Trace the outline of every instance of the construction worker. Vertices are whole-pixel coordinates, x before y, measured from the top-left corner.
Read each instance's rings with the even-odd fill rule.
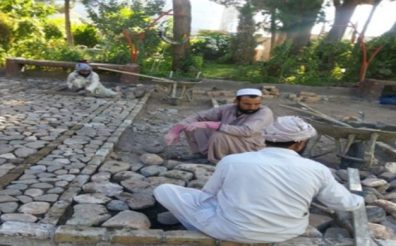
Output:
[[[234,104],[225,105],[202,112],[196,114],[186,118],[172,127],[165,136],[165,143],[168,145],[178,143],[181,132],[185,133],[188,142],[192,153],[199,156],[207,158],[211,163],[217,163],[220,159],[229,154],[257,150],[263,148],[265,145],[261,130],[273,122],[273,114],[270,108],[266,106],[262,106],[262,93],[259,89],[245,88],[237,91]]]
[[[363,197],[351,193],[342,185],[336,181],[327,167],[315,161],[300,156],[308,140],[316,134],[315,129],[300,118],[293,116],[280,117],[263,131],[267,146],[260,151],[235,154],[224,157],[217,165],[215,171],[201,190],[169,184],[160,185],[154,191],[155,198],[166,208],[189,230],[197,230],[217,239],[248,243],[265,243],[280,242],[296,237],[305,232],[309,222],[309,207],[314,197],[330,208],[338,210],[354,210],[364,205]]]
[[[67,87],[72,90],[83,91],[81,90],[87,91],[92,95],[96,96],[105,97],[114,97],[118,95],[118,93],[114,91],[103,86],[100,81],[98,74],[92,71],[92,67],[86,63],[77,63],[75,67],[75,71],[69,74],[67,80]]]

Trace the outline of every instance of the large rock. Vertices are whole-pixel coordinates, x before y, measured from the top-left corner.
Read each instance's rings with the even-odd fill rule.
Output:
[[[164,160],[159,156],[160,155],[147,153],[142,155],[141,154],[140,158],[139,158],[142,163],[146,165],[160,165],[164,163]]]
[[[48,210],[50,206],[50,203],[46,202],[32,202],[22,205],[19,209],[19,211],[23,213],[35,215],[45,214]]]
[[[83,186],[83,190],[88,193],[102,193],[110,197],[121,193],[123,190],[122,186],[119,185],[114,183],[108,182],[91,182],[84,185]]]
[[[384,221],[386,218],[386,213],[384,209],[380,207],[376,206],[366,206],[366,210],[368,219],[368,221],[374,223],[378,223]]]
[[[125,162],[117,161],[111,160],[113,161],[107,161],[100,167],[99,171],[104,172],[109,172],[112,174],[114,174],[122,171],[126,171],[130,169],[130,167],[129,163]]]
[[[66,224],[69,225],[74,225],[95,226],[100,224],[104,221],[110,218],[111,216],[103,205],[95,204],[78,204],[73,207],[74,211],[72,218],[67,221]]]
[[[380,199],[378,200],[377,200],[373,203],[380,207],[384,209],[384,210],[390,214],[395,218],[396,218],[396,203],[395,203],[388,201]]]
[[[35,216],[30,214],[12,213],[7,213],[9,214],[5,214],[1,215],[1,220],[4,221],[16,221],[25,222],[29,222],[33,223],[33,222],[37,221],[38,218]]]
[[[175,225],[181,223],[178,220],[171,212],[167,211],[166,212],[158,213],[157,216],[157,221],[162,224],[165,225]]]
[[[23,158],[35,153],[36,153],[36,151],[38,150],[29,148],[23,147],[19,148],[14,151],[15,156]]]
[[[368,223],[368,227],[370,231],[374,236],[375,238],[379,239],[388,240],[393,238],[394,236],[394,234],[392,230],[380,224]]]
[[[149,229],[151,225],[151,224],[147,216],[142,213],[126,210],[128,211],[123,211],[119,213],[102,224],[103,227],[109,227],[124,228],[126,227],[136,229]]]
[[[114,173],[113,179],[114,181],[119,182],[124,181],[122,180],[133,179],[138,179],[142,180],[146,177],[138,173],[131,171],[121,171],[123,172],[119,172],[115,174]]]
[[[193,177],[193,173],[187,171],[179,170],[171,170],[169,171],[164,173],[163,176],[170,178],[183,180],[187,182],[191,180]]]
[[[126,201],[129,207],[133,210],[138,210],[148,208],[154,206],[155,202],[154,196],[142,193],[133,193],[130,198]]]
[[[88,193],[90,194],[86,194],[78,195],[73,198],[77,203],[82,203],[101,204],[105,204],[112,200],[108,197],[100,193]]]
[[[144,168],[140,169],[140,173],[145,176],[148,177],[152,176],[156,176],[164,174],[167,170],[167,168],[163,166],[151,165],[150,166],[142,167]]]

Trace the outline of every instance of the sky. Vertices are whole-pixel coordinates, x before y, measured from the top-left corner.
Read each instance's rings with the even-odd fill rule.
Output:
[[[200,30],[226,30],[232,32],[236,32],[237,22],[238,24],[238,13],[235,11],[224,11],[225,7],[208,0],[190,0],[192,11],[192,35],[196,34]],[[366,33],[366,37],[370,37],[378,36],[390,29],[396,19],[396,1],[387,0],[383,0],[376,11]],[[367,18],[372,7],[371,5],[361,5],[357,7],[351,20],[353,23],[357,24],[358,30],[361,30]],[[334,17],[335,7],[329,7],[325,9],[326,19],[325,29],[326,31],[330,30]],[[323,27],[323,22],[314,26],[312,33],[317,34]],[[80,16],[86,15],[83,6],[77,6],[76,9]],[[172,8],[172,0],[166,0],[165,10]],[[228,21],[224,22],[223,15],[228,13]],[[346,35],[350,35],[353,31],[350,29],[346,31]]]
[[[200,29],[219,30],[222,25],[221,20],[224,8],[224,7],[208,0],[190,0],[192,11],[192,34],[196,33]],[[390,29],[396,19],[396,1],[383,0],[376,11],[366,33],[366,36],[378,36]],[[361,30],[367,18],[372,7],[371,5],[359,5],[355,11],[351,19],[352,23],[357,23],[358,30]],[[329,7],[325,9],[327,24],[324,26],[326,31],[330,30],[334,17],[335,10],[334,7]],[[311,33],[319,33],[323,25],[324,24],[316,24]],[[230,25],[232,30],[228,30],[235,32],[237,23],[237,16],[235,16],[236,20]],[[166,9],[172,8],[172,0],[166,0]],[[351,30],[347,30],[347,34],[352,32]]]

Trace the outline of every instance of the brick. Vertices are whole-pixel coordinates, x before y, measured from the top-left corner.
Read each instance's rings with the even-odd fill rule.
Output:
[[[0,227],[0,237],[6,236],[19,237],[17,236],[29,237],[33,239],[47,239],[51,238],[55,230],[55,229],[54,225],[41,223],[17,222],[19,221],[5,221]]]
[[[129,228],[124,228],[120,230],[115,230],[110,236],[110,242],[111,244],[128,245],[144,245],[157,244],[161,244],[163,239],[163,233],[165,233],[161,230],[136,230]]]
[[[216,243],[216,239],[211,238],[199,232],[191,231],[186,231],[182,230],[184,231],[167,231],[164,233],[165,237],[164,242],[165,244],[174,245],[188,245],[207,246],[212,246],[217,245]]]
[[[105,240],[106,235],[107,231],[106,228],[98,228],[82,226],[71,226],[66,225],[62,226],[59,226],[55,232],[54,241],[57,243],[74,243],[84,245],[89,244],[93,244]]]

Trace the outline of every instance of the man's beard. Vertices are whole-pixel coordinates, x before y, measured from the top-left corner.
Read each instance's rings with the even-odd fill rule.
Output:
[[[309,140],[307,140],[303,148],[297,152],[300,156],[303,156],[303,154],[307,147],[309,142]]]
[[[261,109],[259,108],[255,110],[245,110],[241,109],[238,105],[238,112],[242,114],[252,114],[258,111],[259,110]]]
[[[91,74],[90,73],[86,74],[79,73],[79,75],[86,78],[87,77]]]

